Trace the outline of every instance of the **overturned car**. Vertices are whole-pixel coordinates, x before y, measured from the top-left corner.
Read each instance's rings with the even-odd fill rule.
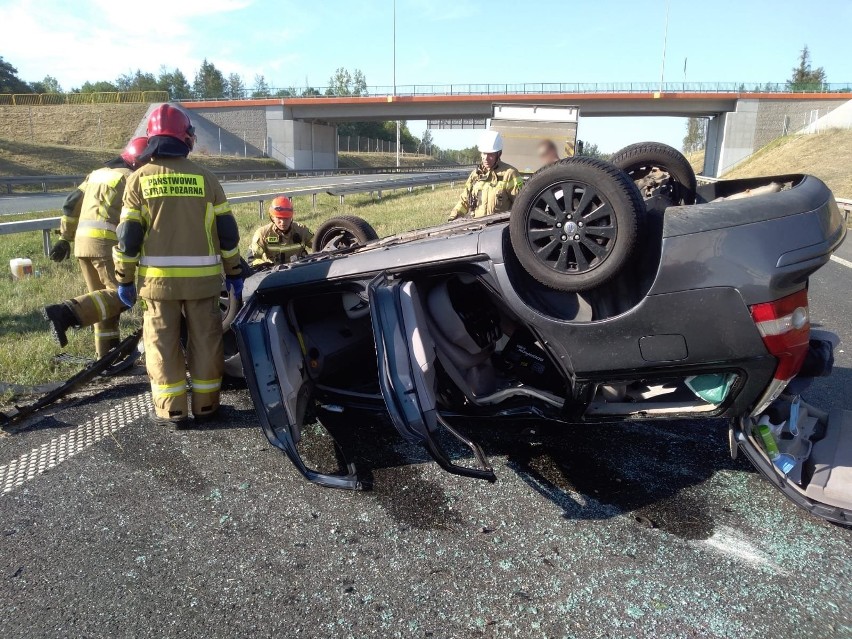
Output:
[[[349,241],[253,278],[252,292],[233,323],[241,363],[264,433],[309,480],[328,487],[362,489],[358,469],[345,461],[337,473],[311,469],[299,453],[303,427],[354,415],[388,419],[404,439],[421,443],[436,462],[449,472],[492,481],[496,477],[480,447],[457,428],[460,422],[474,417],[501,420],[535,419],[591,424],[624,419],[729,418],[731,454],[741,450],[762,474],[798,505],[834,523],[852,524],[852,414],[841,411],[826,413],[803,402],[798,394],[812,377],[830,374],[835,336],[809,329],[807,278],[826,262],[845,237],[846,227],[829,188],[807,174],[724,181],[698,187],[686,159],[669,147],[647,143],[628,147],[608,163],[588,158],[571,158],[541,169],[523,186],[511,214],[456,222],[361,244]],[[467,446],[476,465],[464,464],[442,444],[448,434]]]

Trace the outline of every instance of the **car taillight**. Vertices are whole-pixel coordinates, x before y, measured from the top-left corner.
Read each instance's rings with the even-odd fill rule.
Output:
[[[777,358],[778,362],[772,382],[758,402],[752,415],[759,414],[780,395],[789,382],[799,371],[808,351],[810,331],[807,290],[804,289],[794,294],[771,302],[758,304],[750,307],[751,315],[769,353]]]

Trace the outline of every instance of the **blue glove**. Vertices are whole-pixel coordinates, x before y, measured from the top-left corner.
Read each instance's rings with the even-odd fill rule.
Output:
[[[226,286],[227,290],[231,292],[238,300],[242,300],[242,296],[244,284],[244,279],[241,277],[226,277]]]
[[[135,304],[137,300],[137,292],[135,284],[127,284],[125,285],[119,285],[117,292],[119,298],[122,303],[129,308],[132,308]]]

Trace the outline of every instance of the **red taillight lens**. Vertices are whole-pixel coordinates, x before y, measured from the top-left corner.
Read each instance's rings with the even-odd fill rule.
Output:
[[[788,381],[797,374],[808,351],[810,326],[809,320],[807,290],[804,289],[794,294],[772,302],[754,305],[750,308],[753,319],[768,351],[779,360],[774,379]]]

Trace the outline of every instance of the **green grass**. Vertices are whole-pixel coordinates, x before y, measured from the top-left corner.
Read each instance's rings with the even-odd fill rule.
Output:
[[[852,155],[852,130],[846,129],[842,130],[834,129],[817,134],[805,135],[793,135],[777,138],[759,150],[723,176],[725,179],[787,174],[800,172],[813,175],[824,181],[838,198],[852,198],[852,167],[849,160]]]
[[[41,314],[42,306],[84,293],[85,289],[76,261],[70,260],[56,265],[43,255],[40,231],[0,237],[0,262],[5,274],[0,277],[0,381],[28,386],[65,379],[75,372],[75,367],[54,365],[54,357],[61,352],[50,334]],[[326,219],[341,214],[357,215],[369,221],[383,237],[404,231],[442,223],[455,202],[460,188],[452,189],[447,185],[434,189],[422,187],[409,194],[406,189],[385,193],[382,200],[373,199],[367,194],[347,196],[341,208],[337,197],[324,195],[318,197],[316,212],[312,210],[310,197],[295,198],[296,219],[314,230]],[[260,223],[257,203],[235,205],[234,210],[241,234],[241,253],[246,254],[253,233]],[[69,332],[69,345],[64,351],[71,354],[92,357],[94,352],[92,329]],[[8,269],[9,259],[29,256],[40,276],[13,281]],[[122,335],[141,325],[141,313],[137,308],[122,316]],[[21,217],[15,219],[57,216],[59,211]]]

